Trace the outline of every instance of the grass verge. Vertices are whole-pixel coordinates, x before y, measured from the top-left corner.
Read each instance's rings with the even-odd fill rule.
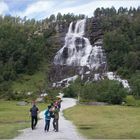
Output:
[[[30,120],[29,109],[31,108],[31,104],[24,106],[19,106],[15,105],[18,103],[15,101],[4,101],[0,100],[0,139],[10,139],[14,137],[20,133],[18,130],[25,129],[23,128],[30,127]],[[37,106],[38,106],[40,110],[44,110],[47,106],[47,104],[41,103],[37,104]]]
[[[140,139],[140,108],[136,107],[118,106],[91,106],[81,105],[77,105],[77,106],[70,108],[64,111],[65,117],[73,122],[77,127],[80,132],[88,138],[91,139]]]

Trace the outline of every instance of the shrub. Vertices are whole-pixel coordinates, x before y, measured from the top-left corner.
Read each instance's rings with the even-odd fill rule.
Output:
[[[134,96],[138,99],[140,99],[140,73],[139,72],[135,74],[134,74],[130,80],[132,91]]]
[[[135,98],[131,95],[130,95],[126,97],[125,100],[126,105],[131,106],[136,106],[136,102]]]
[[[64,97],[70,97],[74,98],[78,96],[81,92],[84,85],[83,84],[82,82],[78,77],[74,83],[70,83],[72,84],[68,87],[63,89]]]
[[[106,102],[112,104],[121,104],[124,99],[125,98],[127,94],[127,90],[123,88],[121,84],[119,82],[115,81],[105,80],[101,80],[103,81],[94,82],[96,83],[88,84],[86,85],[83,90],[82,97],[84,99],[88,99],[89,101],[94,100],[101,102]]]
[[[77,95],[73,87],[71,86],[67,87],[69,88],[65,88],[63,92],[64,92],[64,97],[72,97],[72,98],[77,96]]]
[[[123,88],[121,84],[117,81],[116,81],[105,80],[101,81],[99,86],[99,91],[100,91],[97,97],[97,99],[98,101],[107,102],[111,104],[121,104],[124,99],[128,93],[127,94],[127,90]],[[102,90],[100,87],[103,87]]]
[[[66,98],[67,97],[75,97],[79,95],[80,97],[80,101],[93,101],[106,102],[112,104],[121,104],[124,99],[128,93],[126,88],[125,90],[123,87],[118,81],[103,80],[101,81],[94,82],[92,83],[88,83],[84,85],[77,83],[76,82],[71,85],[67,88],[65,88],[63,92],[64,92]]]

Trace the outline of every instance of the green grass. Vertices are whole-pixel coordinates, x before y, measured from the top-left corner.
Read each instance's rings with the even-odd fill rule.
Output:
[[[43,89],[47,81],[47,77],[46,73],[48,70],[48,66],[44,61],[42,65],[43,66],[41,66],[39,71],[38,71],[32,75],[28,75],[26,74],[20,75],[20,79],[19,77],[16,81],[13,82],[12,87],[13,91],[20,91],[29,92],[27,91],[35,92],[40,91],[38,90]]]
[[[44,82],[44,72],[43,74],[40,70],[39,72],[37,72],[33,75],[23,75],[21,78],[14,82],[13,83],[12,89],[15,91],[28,91],[26,92],[31,91],[33,92],[38,91],[39,88],[43,86]]]
[[[72,108],[68,109],[64,111],[65,115],[65,117],[73,122],[77,127],[80,132],[88,138],[91,139],[137,139],[135,138],[140,139],[140,108],[136,107],[118,106],[93,106],[79,105]]]
[[[17,106],[16,103],[18,102],[14,101],[4,101],[0,100],[0,139],[7,139],[12,138],[18,134],[19,134],[19,131],[17,131],[27,127],[30,127],[30,120],[29,109],[31,108],[31,104],[24,106]],[[36,105],[38,106],[40,110],[44,110],[47,106],[47,104],[41,103]]]

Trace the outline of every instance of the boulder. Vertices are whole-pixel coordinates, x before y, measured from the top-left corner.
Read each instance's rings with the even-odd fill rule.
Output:
[[[40,97],[36,99],[36,102],[40,102],[38,103],[44,102],[44,98],[42,97]]]
[[[16,105],[20,106],[24,106],[28,104],[28,103],[24,101],[20,101],[19,103],[18,101]]]

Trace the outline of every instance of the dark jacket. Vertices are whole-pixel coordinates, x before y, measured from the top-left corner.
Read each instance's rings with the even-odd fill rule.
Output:
[[[35,116],[33,117],[37,116],[39,110],[34,104],[33,106],[30,110],[31,114],[31,116]]]
[[[59,119],[59,108],[55,108],[54,113],[54,117],[55,119]]]

